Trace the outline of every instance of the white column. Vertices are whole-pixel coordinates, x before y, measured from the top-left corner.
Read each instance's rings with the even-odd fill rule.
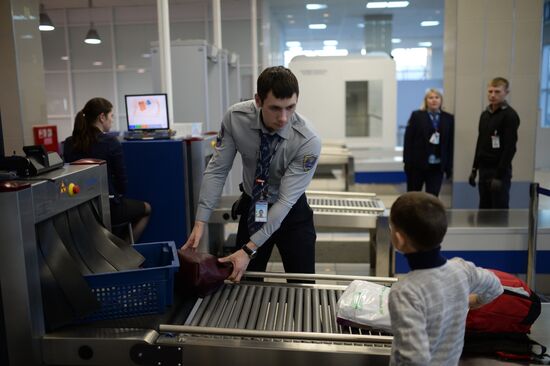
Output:
[[[213,45],[219,49],[223,48],[222,47],[221,18],[221,11],[220,0],[212,0],[213,18]]]
[[[169,11],[169,0],[157,0],[158,27],[159,35],[159,45],[160,67],[161,91],[168,94],[168,104],[169,116],[174,122],[173,106],[172,83],[171,56],[170,28]]]
[[[257,5],[256,0],[251,0],[251,40],[252,62],[252,90],[254,94],[256,91],[256,83],[258,76],[258,57],[257,36],[258,38],[257,31]]]

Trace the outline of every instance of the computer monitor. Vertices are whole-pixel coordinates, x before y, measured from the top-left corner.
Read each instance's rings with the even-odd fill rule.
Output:
[[[157,94],[125,95],[125,101],[128,131],[149,130],[165,130],[169,129],[169,118],[168,111],[167,94],[161,93]]]

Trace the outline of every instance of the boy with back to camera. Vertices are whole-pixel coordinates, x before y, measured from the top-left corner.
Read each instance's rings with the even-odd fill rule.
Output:
[[[441,202],[434,196],[420,192],[409,192],[400,196],[392,206],[390,216],[390,233],[393,246],[406,257],[411,270],[406,276],[392,286],[389,296],[389,308],[394,339],[392,344],[391,365],[457,365],[461,354],[464,342],[465,322],[469,307],[477,307],[490,302],[502,293],[503,289],[497,277],[492,273],[460,258],[446,259],[440,254],[441,244],[447,229],[447,220],[445,210]]]

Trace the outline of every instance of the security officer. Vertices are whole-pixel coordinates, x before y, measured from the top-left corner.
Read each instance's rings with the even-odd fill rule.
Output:
[[[477,171],[479,168],[479,209],[509,209],[509,193],[511,185],[512,171],[512,160],[515,154],[518,136],[517,132],[519,127],[520,121],[519,117],[515,110],[507,103],[505,99],[509,92],[509,81],[498,76],[488,84],[488,94],[489,106],[480,116],[476,148],[472,171],[469,178],[469,184],[475,188]]]
[[[265,272],[274,244],[279,248],[285,271],[293,273],[314,273],[316,235],[313,223],[313,213],[307,202],[305,191],[313,176],[321,149],[321,140],[309,127],[304,118],[295,112],[299,93],[298,81],[293,73],[283,66],[266,68],[258,77],[255,99],[233,105],[225,115],[217,139],[215,152],[204,173],[194,227],[184,247],[196,248],[203,234],[205,225],[218,202],[227,176],[232,166],[237,151],[241,154],[243,169],[243,193],[236,212],[241,215],[237,235],[237,245],[240,249],[219,261],[232,263],[234,268],[229,280],[238,282],[246,269]]]

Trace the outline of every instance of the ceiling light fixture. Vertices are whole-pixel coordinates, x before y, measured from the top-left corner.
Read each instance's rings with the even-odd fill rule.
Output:
[[[52,31],[56,28],[48,15],[45,11],[45,6],[42,4],[40,4],[40,12],[39,16],[40,20],[39,25],[39,30],[42,31]]]
[[[366,8],[371,9],[392,8],[403,8],[408,6],[409,5],[409,1],[377,1],[373,2],[369,2],[366,4]]]
[[[311,4],[306,4],[306,9],[309,10],[320,10],[328,8],[326,4],[321,4],[309,3]]]
[[[426,20],[428,21],[423,21],[419,24],[423,27],[425,27],[438,26],[440,24],[439,21],[435,21],[429,20],[430,21]]]
[[[287,41],[286,44],[286,46],[290,48],[291,47],[299,47],[301,46],[301,42],[297,41]]]
[[[309,24],[308,27],[309,29],[316,30],[323,30],[327,28],[327,25],[325,24]]]
[[[392,38],[391,41],[391,43],[396,44],[400,43],[403,41],[399,38]]]
[[[90,28],[87,33],[84,42],[87,44],[93,44],[93,45],[97,44],[101,44],[101,39],[97,31],[94,27],[94,24],[92,20],[90,23]],[[90,17],[90,19],[92,19],[91,14],[92,4],[92,0],[89,0],[89,10],[88,10]]]
[[[409,5],[409,1],[391,1],[387,2],[387,7],[390,8],[403,8],[408,6]]]
[[[418,46],[423,47],[424,47],[428,48],[432,46],[432,42],[426,41],[428,42],[418,42]]]
[[[101,44],[101,39],[97,31],[94,27],[94,23],[92,21],[90,24],[90,28],[87,33],[86,37],[84,41],[87,44]]]
[[[336,40],[324,40],[323,42],[324,46],[336,46],[338,45],[338,41]]]

